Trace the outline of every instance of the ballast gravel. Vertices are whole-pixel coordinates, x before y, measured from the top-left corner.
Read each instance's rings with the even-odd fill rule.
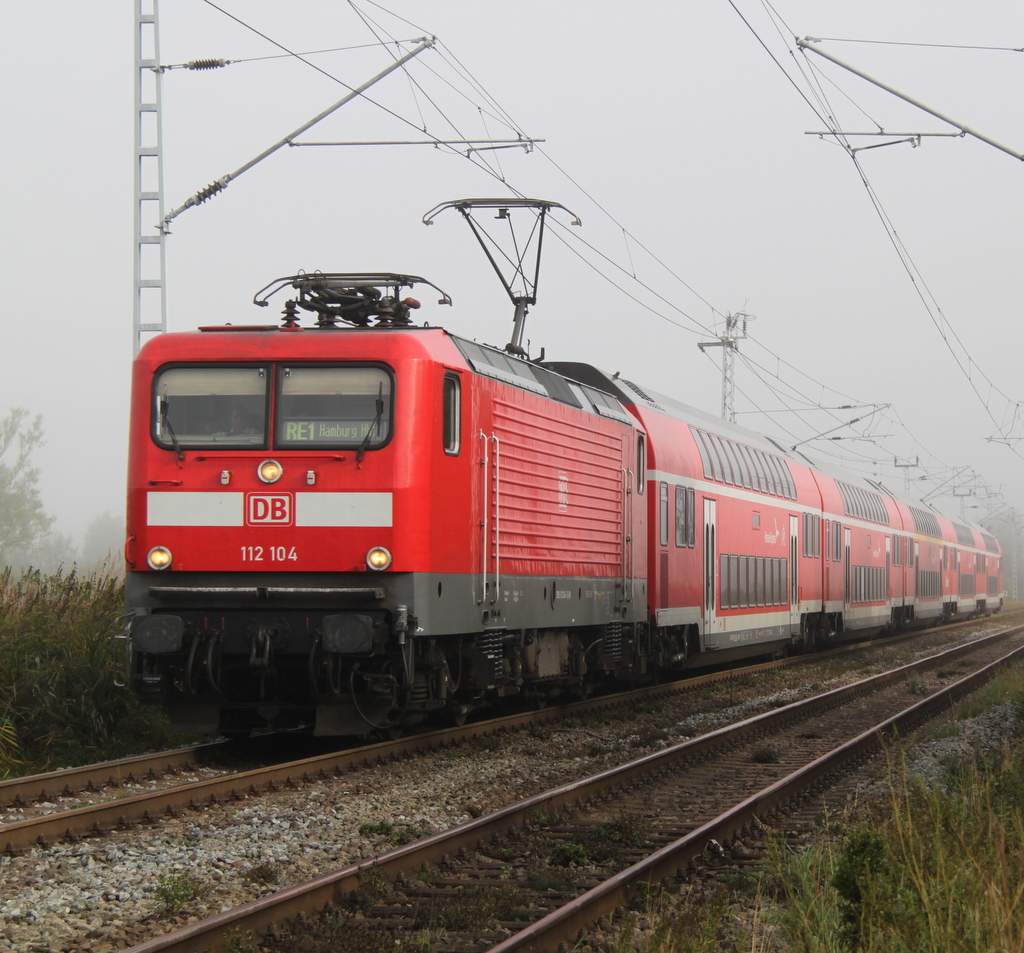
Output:
[[[289,885],[300,883],[525,797],[720,726],[863,677],[890,664],[871,657],[849,672],[814,682],[805,668],[784,669],[734,687],[725,681],[712,692],[680,696],[632,717],[617,712],[614,718],[524,732],[398,762],[363,768],[335,780],[317,780],[279,791],[88,840],[0,858],[0,950],[39,953],[105,953],[126,948]],[[1013,718],[999,708],[973,720],[967,737],[976,742],[982,734],[997,744]],[[943,753],[952,753],[971,743],[961,738],[943,741]],[[977,638],[987,632],[973,632],[951,642]]]

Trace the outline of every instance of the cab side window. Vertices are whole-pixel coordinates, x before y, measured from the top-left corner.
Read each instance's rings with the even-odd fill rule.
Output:
[[[461,381],[456,375],[448,374],[444,377],[443,388],[443,442],[445,454],[456,455],[460,452],[461,440]]]

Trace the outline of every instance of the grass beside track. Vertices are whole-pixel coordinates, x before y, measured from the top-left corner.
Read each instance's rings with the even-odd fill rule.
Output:
[[[866,806],[862,802],[855,819],[842,827],[840,836],[826,832],[808,850],[794,850],[783,842],[776,843],[762,876],[744,874],[749,883],[722,883],[714,890],[694,896],[684,909],[652,910],[657,921],[651,936],[638,946],[629,943],[628,929],[619,935],[616,950],[639,949],[644,953],[714,953],[725,949],[755,953],[772,950],[800,953],[999,953],[1024,950],[1024,708],[1024,668],[1018,665],[960,704],[945,724],[915,742],[970,735],[969,720],[998,705],[1010,705],[1012,734],[997,746],[974,745],[967,756],[960,753],[942,756],[924,776],[914,768],[915,745],[889,747],[881,781],[884,794]]]
[[[182,738],[172,733],[161,710],[138,705],[132,693],[125,688],[124,642],[113,640],[124,608],[124,578],[101,570],[89,575],[62,571],[46,576],[33,569],[18,574],[8,569],[0,572],[0,778],[32,774],[61,767],[117,758],[182,743]]]

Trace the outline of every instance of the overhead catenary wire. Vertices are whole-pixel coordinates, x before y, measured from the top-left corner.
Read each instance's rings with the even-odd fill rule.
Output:
[[[824,41],[882,45],[927,48],[952,49],[969,51],[1006,52],[1024,53],[1024,47],[1012,47],[988,45],[979,45],[934,43],[915,41],[900,41],[858,38],[826,37],[814,37],[809,39]]]
[[[209,6],[279,49],[285,54],[292,57],[351,92],[355,92],[354,88],[327,70],[314,63],[301,53],[291,50],[286,46],[211,0],[202,0]],[[435,140],[439,148],[447,148],[442,137],[435,136],[368,95],[364,91],[360,95],[362,99],[398,121],[413,128]],[[500,181],[500,175],[485,162],[478,151],[465,154],[451,148],[453,154],[461,156]],[[203,201],[218,190],[215,183],[195,196],[196,201]],[[388,47],[388,43],[381,42],[377,45]],[[403,41],[393,41],[396,47]],[[437,44],[435,39],[432,46]]]
[[[810,76],[816,75],[816,71],[808,64],[805,64],[807,71],[805,78],[809,83],[814,90],[816,90],[814,94],[817,100],[817,105],[815,105],[807,95],[804,95],[803,91],[799,89],[786,72],[782,67],[778,60],[771,52],[758,36],[758,40],[766,50],[772,58],[776,63],[783,71],[793,84],[810,108],[821,118],[828,117],[828,125],[834,130],[836,137],[844,146],[851,155],[855,158],[855,152],[849,142],[846,142],[842,134],[842,132],[838,124],[833,117],[833,111],[828,105],[827,98],[824,93],[819,84],[816,84],[810,80]],[[630,274],[636,270],[632,266],[632,261],[631,266],[628,271],[620,266],[616,264],[616,266],[626,274]],[[747,23],[746,18],[742,16],[742,15],[736,7],[732,0],[729,0],[730,4],[740,17]],[[810,407],[804,408],[804,412],[814,409]],[[664,318],[670,321],[670,323],[677,323],[668,318]],[[751,31],[757,36],[756,31],[755,32],[751,26]],[[863,175],[863,169],[859,168],[862,175]],[[836,85],[831,83],[831,80],[827,81],[832,85]],[[667,269],[670,273],[671,273],[671,269]],[[793,412],[799,412],[801,411],[795,410]],[[930,308],[928,313],[931,314]],[[665,300],[663,296],[661,300]],[[843,93],[844,97],[847,94]],[[863,176],[866,181],[866,176]],[[766,4],[769,8],[771,6]],[[850,100],[852,103],[853,101],[851,98]],[[865,112],[862,109],[861,112]],[[918,290],[920,294],[920,289],[918,289]],[[687,285],[688,289],[690,287]],[[869,185],[869,183],[865,184]],[[905,430],[905,426],[903,429]]]
[[[564,234],[556,234],[561,225],[556,223],[552,234],[613,287],[656,317],[692,334],[714,334],[713,330],[670,297],[655,290],[653,283],[640,277],[641,271],[633,259],[632,248],[639,249],[698,300],[707,307],[716,322],[724,314],[687,282],[668,264],[614,217],[594,196],[573,179],[545,150],[536,149],[549,162],[614,223],[618,226],[623,239],[628,263],[624,266],[587,239],[564,230]],[[451,51],[438,41],[432,51],[436,57],[457,73],[465,83],[486,101],[485,106],[478,106],[478,114],[483,122],[486,116],[518,131],[517,127],[497,102],[459,61]],[[403,67],[409,79],[409,86],[415,96],[420,120],[419,125],[364,95],[368,102],[419,131],[429,123],[420,106],[421,98],[454,130],[459,131],[459,124],[450,120],[435,97],[430,96],[414,76]],[[763,46],[815,114],[824,121],[832,120],[831,125],[835,125],[831,111],[827,107],[827,99],[820,90],[816,96],[817,105],[804,93],[763,42]],[[335,82],[348,86],[327,71],[304,59],[317,53],[294,54],[283,46],[224,10],[211,0],[203,1],[264,38],[286,52],[281,56],[294,56]],[[349,0],[349,4],[372,31],[380,44],[389,48],[402,42],[388,38],[385,30],[362,12]],[[507,180],[499,166],[480,160],[475,154],[471,159],[477,167],[503,184],[512,194],[521,195]],[[626,290],[625,281],[615,281],[609,269],[643,289],[645,295],[653,296],[659,305],[652,305],[641,296]],[[421,62],[420,66],[446,84],[469,102],[471,98],[436,70],[433,64]],[[776,354],[760,342],[754,341],[776,360],[780,368],[793,369],[810,381],[814,379]],[[793,413],[799,415],[825,409],[804,398],[804,406],[794,406]],[[368,5],[395,16],[373,0],[363,0],[363,5]],[[439,146],[445,145],[435,133],[429,131],[424,133]],[[814,72],[805,64],[809,74],[803,78],[806,83]],[[778,375],[779,387],[789,388]],[[815,381],[815,386],[824,391],[825,385]],[[769,386],[766,380],[761,379],[762,386]],[[729,0],[731,6],[739,13],[736,5]],[[791,51],[794,63],[800,63]],[[407,20],[402,21],[420,30]],[[793,434],[793,440],[799,439],[799,435]],[[770,372],[763,371],[764,378]],[[461,138],[469,140],[468,135]]]
[[[828,116],[826,124],[836,139],[850,155],[879,215],[907,273],[911,280],[917,293],[955,361],[982,405],[989,418],[997,429],[997,436],[988,439],[1006,443],[1017,456],[1023,456],[1014,444],[1016,436],[999,425],[991,406],[991,401],[980,392],[971,373],[971,368],[975,368],[983,377],[991,393],[998,393],[1009,405],[1001,412],[1004,422],[1009,416],[1012,427],[1021,419],[1018,412],[1021,405],[1021,401],[1013,401],[991,381],[966,349],[945,317],[916,267],[888,217],[856,156],[856,151],[846,139],[839,124],[833,117],[833,111],[827,107],[827,98],[818,83],[810,83],[820,105],[815,106],[801,88],[797,90],[801,97],[821,120]],[[728,2],[792,85],[797,86],[783,66],[732,1]],[[943,325],[948,327],[963,351],[966,361],[962,360],[956,353],[949,336],[944,330]],[[776,20],[783,22],[767,0],[762,1],[776,27]],[[809,74],[820,75],[807,63]],[[1017,153],[995,144],[1016,157],[1020,157]],[[951,121],[941,115],[937,115],[945,121]],[[809,82],[809,76],[801,72]],[[794,36],[793,31],[789,31],[789,36]],[[987,142],[987,137],[978,137]]]
[[[283,53],[260,56],[225,59],[215,58],[192,60],[183,63],[167,64],[153,68],[160,71],[168,71],[181,69],[194,70],[199,70],[259,62],[275,59],[280,59],[331,54],[329,53],[349,52],[376,47],[378,42],[291,53]],[[414,40],[404,40],[399,42],[409,43]]]
[[[383,47],[395,42],[394,38],[390,37],[385,41],[384,36],[386,32],[383,26],[372,21],[353,1],[349,0],[349,6],[377,38]],[[464,135],[432,98],[428,95],[422,85],[418,83],[409,71],[405,71],[411,89],[417,90],[448,123],[457,135]],[[506,180],[500,166],[500,161],[495,157],[495,164],[496,168],[490,169],[491,174],[502,183]],[[475,84],[476,91],[483,96],[487,102],[493,106],[496,102],[479,85]],[[520,127],[510,121],[506,114],[500,121],[518,133],[522,135]],[[440,75],[435,71],[429,70],[435,77]],[[483,116],[483,111],[478,108],[479,114]],[[379,5],[374,3],[373,6],[382,9]],[[462,71],[463,79],[467,73]],[[447,84],[450,88],[454,88],[451,84]],[[426,131],[425,124],[422,129]]]
[[[997,393],[1007,405],[1015,406],[1019,404],[1002,391],[981,368],[946,317],[897,231],[857,156],[857,150],[848,143],[837,125],[832,125],[833,133],[841,142],[851,159],[880,221],[920,301],[970,388],[975,394],[1002,440],[1007,441],[1011,437],[997,419],[991,405],[991,393]],[[1022,156],[1003,146],[885,86],[876,82],[882,88],[969,134],[1017,158]],[[989,397],[983,396],[975,381],[971,368],[975,369],[989,387]],[[835,59],[817,49],[813,51],[838,64]],[[1009,447],[1017,456],[1023,456],[1015,446]],[[809,45],[797,42],[805,54]],[[1005,420],[1006,409],[1002,412]]]

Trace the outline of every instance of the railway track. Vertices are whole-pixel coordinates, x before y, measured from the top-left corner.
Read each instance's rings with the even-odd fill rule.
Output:
[[[296,786],[309,780],[336,777],[370,762],[392,761],[434,749],[455,746],[501,733],[583,717],[593,712],[640,704],[699,689],[708,685],[798,664],[820,662],[870,648],[887,648],[937,632],[948,633],[977,622],[973,620],[933,630],[847,645],[823,652],[693,676],[676,682],[608,695],[547,709],[494,718],[457,728],[443,729],[243,771],[218,766],[238,753],[231,742],[219,742],[0,782],[0,817],[9,818],[0,825],[0,847],[9,855],[62,841],[73,842],[141,824],[155,824],[165,817],[175,818],[186,812]],[[149,788],[130,795],[129,788],[144,786]]]
[[[58,770],[37,775],[0,781],[0,816],[4,809],[22,811],[32,805],[43,805],[55,800],[68,800],[80,795],[87,797],[98,795],[106,789],[115,789],[145,781],[156,781],[162,778],[173,778],[194,772],[203,763],[216,760],[226,750],[226,743],[212,743],[207,745],[192,746],[129,758]]]
[[[1024,654],[1024,647],[1005,651],[1005,639],[1022,642],[1021,629],[1014,629],[675,745],[587,779],[566,784],[446,831],[140,944],[132,953],[219,951],[261,937],[260,948],[298,949],[361,948],[377,930],[412,939],[430,930],[435,950],[555,950],[561,943],[576,944],[580,934],[640,893],[671,882],[716,842],[723,853],[748,850],[743,841],[756,826],[832,783],[837,774],[870,757],[882,733],[906,731],[978,686],[999,667]],[[977,670],[908,707],[907,681],[937,668],[945,677],[969,655]],[[481,915],[493,925],[489,933],[478,928]],[[337,930],[357,931],[340,943]],[[296,930],[304,937],[296,948]]]

